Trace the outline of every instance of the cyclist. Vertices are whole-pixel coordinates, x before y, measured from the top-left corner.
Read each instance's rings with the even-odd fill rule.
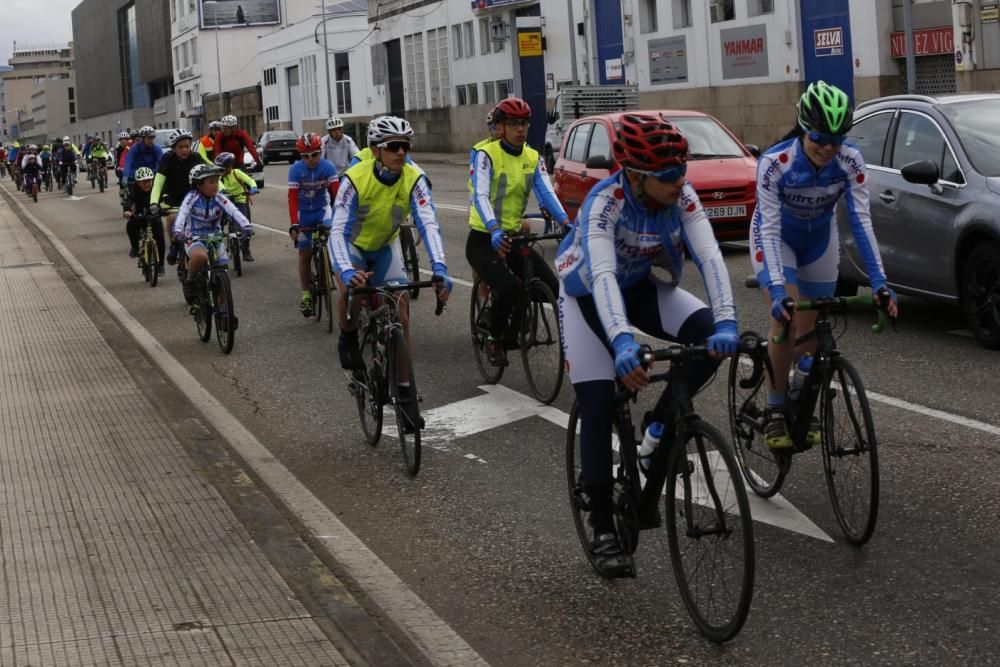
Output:
[[[223,213],[228,216],[248,235],[252,229],[251,224],[228,198],[219,195],[219,178],[221,171],[215,166],[202,163],[195,166],[190,170],[189,181],[192,188],[183,199],[173,224],[172,235],[173,239],[183,239],[188,260],[188,274],[183,286],[184,299],[189,305],[194,302],[196,276],[208,261],[208,255],[204,236],[222,234],[221,223]],[[223,265],[228,264],[225,242],[219,242],[217,248],[218,262]]]
[[[238,119],[233,115],[226,115],[219,121],[221,130],[214,135],[213,149],[216,156],[226,152],[234,154],[239,165],[243,165],[245,161],[245,151],[250,152],[255,164],[261,164],[261,160],[257,153],[253,140],[244,130],[238,127]]]
[[[139,242],[144,231],[147,214],[151,224],[158,252],[158,260],[156,270],[158,275],[164,275],[163,261],[165,246],[163,225],[161,219],[150,211],[151,195],[155,174],[149,167],[141,167],[136,170],[134,181],[130,186],[123,207],[123,216],[126,220],[126,230],[130,244],[129,257],[136,258],[139,254]]]
[[[20,150],[20,144],[16,140],[12,145],[7,154],[8,167],[12,178],[16,183],[19,177],[20,161],[18,157]]]
[[[6,147],[2,144],[0,144],[0,176],[5,175],[5,171],[7,166],[7,152]]]
[[[251,219],[250,207],[248,201],[248,195],[254,195],[259,193],[255,180],[247,175],[241,170],[235,167],[236,157],[231,153],[222,153],[215,160],[215,165],[223,171],[220,177],[220,185],[225,194],[236,206],[247,219]],[[250,238],[247,234],[241,240],[241,252],[243,261],[248,262],[254,261],[250,248]]]
[[[75,173],[77,169],[77,165],[79,158],[79,150],[70,140],[68,136],[65,136],[61,139],[56,139],[53,154],[54,167],[58,165],[58,180],[60,189],[66,186],[70,173]]]
[[[490,314],[487,353],[490,363],[496,366],[505,366],[507,362],[503,336],[520,287],[519,275],[523,275],[523,263],[528,260],[534,264],[535,272],[554,292],[558,293],[558,281],[547,263],[533,250],[528,257],[510,254],[510,242],[505,236],[531,230],[522,220],[530,194],[534,193],[542,208],[550,212],[556,221],[564,225],[568,217],[555,195],[538,152],[526,144],[531,114],[530,106],[520,98],[513,97],[502,100],[493,111],[492,119],[498,126],[499,140],[483,144],[473,155],[472,186],[473,204],[470,211],[466,256],[472,269],[493,289],[494,299]],[[517,331],[517,326],[511,326],[511,335]]]
[[[198,140],[197,151],[206,162],[213,162],[214,152],[214,134],[219,131],[221,127],[218,121],[211,121],[208,125],[208,132]]]
[[[350,136],[345,135],[343,130],[344,124],[343,120],[337,117],[333,117],[326,121],[325,126],[328,135],[322,138],[322,157],[333,164],[338,174],[342,174],[346,171],[351,160],[358,151],[358,147]]]
[[[50,185],[52,176],[51,171],[51,165],[52,157],[50,144],[43,144],[38,155],[41,163],[42,175],[43,183]]]
[[[149,125],[141,127],[138,133],[139,140],[127,151],[123,171],[123,175],[126,182],[131,180],[135,171],[140,167],[145,166],[156,171],[163,156],[162,148],[155,144],[155,129]]]
[[[632,334],[633,325],[655,338],[689,344],[706,344],[715,357],[737,351],[738,340],[736,316],[728,273],[710,223],[692,186],[685,179],[689,143],[661,114],[636,112],[623,115],[611,148],[622,169],[595,185],[585,199],[578,221],[561,244],[556,258],[560,279],[560,303],[566,361],[581,412],[582,483],[590,501],[593,536],[592,550],[599,570],[605,577],[623,576],[627,562],[612,520],[612,434],[616,374],[631,391],[649,384],[647,372],[639,361],[640,348]],[[684,266],[684,246],[701,272],[711,307],[678,286]],[[690,388],[696,392],[714,373],[719,363],[718,358],[689,363],[685,370]],[[667,390],[645,421],[665,422],[670,410]],[[665,280],[650,274],[655,262],[670,272]],[[656,517],[639,517],[646,523],[656,523]],[[663,433],[671,433],[672,425],[667,423]]]
[[[167,139],[171,151],[163,157],[159,164],[151,195],[153,215],[159,214],[161,207],[167,214],[166,220],[167,230],[171,229],[177,214],[176,208],[190,191],[189,174],[195,166],[205,163],[202,157],[192,150],[193,137],[190,131],[182,128],[173,130]],[[171,265],[175,265],[180,246],[179,242],[171,241],[165,261]]]
[[[33,194],[33,188],[38,187],[41,180],[41,161],[38,157],[37,152],[37,145],[31,144],[21,159],[21,164],[20,168],[23,180],[23,184],[24,192],[30,196]]]
[[[114,156],[115,172],[118,179],[119,185],[122,185],[123,171],[125,155],[130,147],[128,132],[123,131],[118,134],[118,142],[114,148]]]
[[[771,313],[771,338],[780,332],[783,322],[793,321],[790,341],[814,329],[816,312],[795,313],[793,299],[833,296],[838,275],[839,241],[834,209],[841,198],[847,208],[852,231],[861,249],[874,294],[889,298],[888,311],[893,318],[898,314],[897,298],[887,283],[872,226],[864,158],[858,149],[844,140],[853,122],[853,111],[845,92],[820,80],[809,85],[797,103],[797,121],[801,135],[773,146],[760,159],[757,171],[757,207],[751,225],[751,261]],[[784,406],[789,370],[793,359],[815,351],[815,339],[794,351],[791,345],[768,345],[774,381],[768,373],[765,444],[775,450],[791,448]],[[809,443],[819,444],[820,424],[814,417],[809,429]]]
[[[374,146],[374,159],[360,163],[347,170],[336,199],[329,244],[338,275],[338,287],[344,291],[344,285],[363,286],[369,278],[376,287],[391,281],[408,282],[398,238],[400,226],[408,208],[426,246],[434,275],[443,276],[444,282],[437,295],[445,302],[453,285],[448,273],[431,193],[426,177],[415,167],[406,163],[405,158],[411,147],[412,128],[405,119],[387,116],[376,119],[369,128],[368,139]],[[357,369],[362,365],[356,328],[348,325],[346,299],[339,299],[338,304],[341,332],[338,347],[342,368]],[[400,319],[412,350],[408,308],[408,294],[401,297]],[[400,396],[406,399],[410,393],[406,381],[400,384]],[[416,423],[416,415],[410,414],[410,424]],[[404,405],[416,407],[414,401],[405,401]],[[351,309],[359,308],[361,303],[353,303]]]
[[[107,163],[110,154],[101,137],[95,135],[90,145],[90,160],[95,161],[98,169],[102,169],[106,171],[107,167]]]
[[[296,148],[301,158],[289,168],[288,187],[288,201],[290,220],[289,233],[298,250],[298,272],[302,291],[300,310],[307,319],[313,314],[312,294],[309,288],[312,239],[313,230],[318,227],[330,228],[332,224],[331,203],[336,195],[339,184],[336,170],[331,162],[322,158],[322,149],[320,135],[307,133],[297,139]]]
[[[374,159],[374,154],[373,149],[377,141],[372,141],[372,136],[378,136],[382,135],[387,122],[382,119],[394,119],[394,117],[388,116],[383,116],[372,119],[369,124],[367,132],[368,143],[367,147],[358,151],[351,159],[348,165],[348,168],[352,167],[361,162]],[[426,174],[422,168],[413,160],[411,155],[408,152],[405,159],[406,163],[416,167],[426,179]],[[337,172],[342,175],[345,172]]]

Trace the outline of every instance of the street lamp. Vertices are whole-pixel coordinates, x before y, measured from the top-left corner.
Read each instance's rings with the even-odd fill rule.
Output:
[[[222,96],[221,61],[219,46],[219,32],[220,28],[218,24],[217,15],[218,0],[204,0],[202,5],[212,5],[213,9],[213,21],[215,25],[215,45],[217,64],[218,92],[219,114],[220,118],[224,114]]]
[[[326,79],[327,111],[327,119],[332,118],[332,96],[330,84],[329,54],[327,38],[326,9],[325,0],[321,0],[320,8],[322,12],[323,32],[323,38],[324,56]]]

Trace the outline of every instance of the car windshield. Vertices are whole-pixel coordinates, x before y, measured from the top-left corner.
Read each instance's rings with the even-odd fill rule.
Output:
[[[689,144],[690,155],[691,159],[700,159],[724,157],[744,157],[745,155],[741,147],[714,119],[706,117],[678,117],[670,119],[686,138]]]
[[[974,101],[940,105],[938,108],[951,124],[959,138],[969,159],[977,171],[988,177],[1000,177],[1000,99],[986,99]]]

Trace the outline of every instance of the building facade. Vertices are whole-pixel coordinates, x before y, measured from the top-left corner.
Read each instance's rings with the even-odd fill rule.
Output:
[[[29,48],[16,50],[8,62],[11,68],[2,73],[4,92],[4,119],[9,139],[13,141],[29,140],[34,137],[35,116],[35,103],[32,96],[46,85],[47,81],[71,80],[73,76],[73,44],[64,47],[56,48]]]
[[[968,0],[950,6],[952,14],[951,19],[955,37],[954,59],[957,72],[957,87],[959,91],[1000,90],[1000,19],[997,2],[988,0]]]
[[[0,143],[7,144],[10,140],[7,130],[6,117],[6,109],[4,87],[3,74],[11,69],[9,65],[0,65]]]

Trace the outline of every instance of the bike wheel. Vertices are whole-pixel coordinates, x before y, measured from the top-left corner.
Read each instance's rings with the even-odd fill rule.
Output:
[[[555,296],[547,285],[537,279],[528,284],[526,298],[522,300],[522,312],[520,325],[519,340],[523,365],[527,381],[532,394],[541,404],[548,404],[555,400],[560,391],[565,369],[563,349],[558,318],[558,303]]]
[[[373,329],[367,326],[361,330],[359,343],[365,370],[355,371],[351,387],[355,398],[362,427],[367,443],[372,446],[377,445],[381,436],[383,420],[383,372],[376,362],[376,342]]]
[[[334,283],[329,253],[328,249],[325,246],[321,254],[321,261],[320,276],[322,276],[321,289],[321,300],[326,309],[327,327],[328,333],[332,333],[334,329],[334,317],[332,305],[334,287]]]
[[[490,384],[495,384],[502,378],[504,367],[493,366],[489,361],[486,349],[488,316],[488,310],[492,303],[492,298],[489,294],[486,298],[480,297],[480,289],[484,284],[481,279],[476,279],[472,288],[470,311],[470,324],[473,352],[478,369],[486,382]]]
[[[670,555],[679,591],[691,618],[702,634],[712,641],[722,643],[738,635],[748,615],[753,592],[755,568],[755,553],[752,521],[747,496],[735,459],[722,436],[714,427],[698,418],[685,424],[684,445],[671,453],[665,499],[666,524]]]
[[[155,277],[155,269],[149,259],[149,246],[148,242],[144,241],[140,253],[140,258],[139,263],[145,283],[152,283],[152,281]]]
[[[413,231],[409,226],[401,227],[399,236],[404,267],[410,282],[418,282],[420,279],[419,266],[419,259],[413,235]],[[415,288],[410,290],[410,297],[413,299],[418,299],[420,289]]]
[[[35,203],[37,203],[38,199],[38,187],[34,184],[32,187],[32,198]]]
[[[238,277],[242,276],[242,259],[241,254],[240,241],[238,237],[230,234],[227,241],[227,248],[231,264],[235,273]]]
[[[419,402],[412,360],[402,327],[392,330],[391,339],[387,341],[389,388],[395,408],[398,436],[405,464],[411,477],[419,472],[421,460],[421,448],[420,433],[422,426],[422,420],[419,416]],[[396,366],[400,366],[406,371],[409,382],[409,395],[407,399],[400,398],[396,370]],[[416,417],[416,423],[412,423],[407,415],[406,404],[412,405],[411,413]],[[411,432],[407,433],[408,426]]]
[[[741,352],[730,360],[728,391],[729,417],[736,458],[747,485],[760,497],[768,498],[776,494],[782,486],[791,465],[791,456],[786,454],[773,454],[764,442],[763,433],[765,419],[766,397],[765,377],[767,372],[763,357]],[[766,355],[766,348],[759,348],[755,354]]]
[[[207,342],[211,336],[212,330],[211,296],[203,274],[197,278],[198,282],[196,290],[196,298],[197,309],[195,310],[194,317],[198,331],[201,342]]]
[[[99,192],[102,193],[105,191],[106,185],[106,175],[102,174],[99,174],[98,179]]]
[[[821,401],[822,447],[825,475],[835,515],[847,541],[856,545],[863,545],[871,538],[877,522],[879,503],[879,474],[876,435],[869,403],[863,384],[857,372],[847,359],[841,356],[834,356],[831,361],[829,382],[825,383]]]
[[[158,282],[158,271],[159,261],[158,250],[154,239],[147,238],[144,245],[144,256],[146,265],[149,271],[149,279],[150,287],[155,287]]]
[[[233,350],[237,320],[232,296],[231,285],[227,270],[213,271],[212,282],[214,288],[210,290],[213,300],[213,313],[217,343],[221,351],[225,354],[229,354]]]

